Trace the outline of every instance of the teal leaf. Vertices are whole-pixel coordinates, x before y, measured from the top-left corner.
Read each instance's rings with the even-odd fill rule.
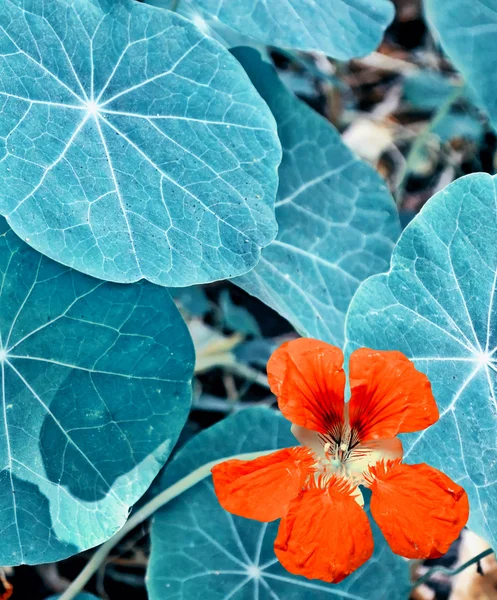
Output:
[[[385,30],[394,18],[394,7],[390,0],[332,0],[285,0],[236,0],[182,0],[208,22],[214,20],[258,41],[272,46],[322,52],[336,59],[344,60],[368,54],[377,48],[381,41]]]
[[[274,209],[280,149],[273,117],[234,58],[223,47],[176,14],[129,0],[8,0],[0,5],[0,181],[2,188],[0,211],[17,234],[47,256],[90,275],[117,282],[132,282],[144,278],[161,285],[181,286],[224,278],[247,272],[258,262],[260,251],[276,234]]]
[[[374,169],[357,158],[343,143],[337,130],[328,122],[288,92],[278,79],[273,68],[261,60],[254,50],[243,48],[234,51],[275,116],[283,149],[283,160],[279,171],[280,181],[276,210],[279,232],[275,241],[263,251],[261,260],[255,269],[246,275],[235,279],[235,283],[273,308],[283,316],[302,334],[342,345],[344,334],[344,319],[350,301],[359,284],[369,276],[388,269],[392,248],[400,232],[399,220],[395,204],[384,183]]]
[[[497,196],[495,179],[485,174],[474,174],[460,179],[435,195],[404,231],[394,251],[390,273],[370,278],[360,287],[351,304],[347,320],[348,351],[363,346],[379,349],[395,349],[405,353],[429,377],[440,412],[440,420],[427,430],[403,436],[406,462],[426,462],[442,470],[465,488],[470,498],[471,510],[469,526],[493,546],[497,544],[497,339],[495,291],[497,279]]]
[[[255,318],[245,307],[234,304],[231,298],[229,291],[226,289],[221,292],[219,299],[220,308],[222,313],[223,323],[226,328],[244,335],[252,335],[256,337],[261,337],[261,332],[257,321]]]
[[[200,14],[196,6],[189,3],[185,0],[180,0],[177,4],[175,12],[193,22],[197,28],[201,30],[204,34],[214,39],[227,48],[231,48],[239,46],[250,46],[256,47],[261,52],[269,56],[269,52],[266,46],[227,26],[218,19],[213,18],[208,20],[204,19]],[[142,0],[147,4],[165,9],[172,9],[176,3],[175,0]]]
[[[191,316],[202,317],[206,315],[211,309],[211,304],[204,290],[201,286],[189,286],[191,287],[179,288],[168,288],[168,290],[172,296],[180,306],[182,310]]]
[[[56,263],[33,250],[19,239],[1,218],[0,227],[0,363],[2,387],[0,453],[1,471],[0,528],[3,532],[0,554],[1,565],[34,564],[56,561],[105,541],[126,522],[130,508],[146,490],[169,455],[187,418],[191,400],[191,381],[194,359],[193,346],[186,327],[167,291],[148,282],[125,286],[99,281]]]
[[[404,83],[404,98],[414,107],[424,110],[436,110],[449,99],[452,94],[456,91],[458,84],[450,80],[439,72],[427,70],[421,70],[406,76]]]
[[[147,579],[149,600],[163,600],[168,597],[177,600],[195,600],[204,597],[210,600],[259,598],[259,600],[303,600],[312,596],[313,600],[341,599],[358,600],[403,600],[408,597],[409,578],[407,561],[392,554],[375,526],[375,553],[370,561],[340,584],[332,585],[295,576],[285,571],[277,561],[272,548],[279,522],[262,523],[233,516],[222,509],[216,499],[210,476],[174,500],[155,515],[151,528],[152,548]],[[292,446],[297,443],[290,432],[289,423],[279,413],[263,408],[251,408],[239,412],[193,438],[178,453],[163,474],[162,487],[166,488],[206,462],[237,454]]]
[[[255,365],[265,369],[268,361],[272,353],[275,351],[279,344],[274,339],[268,338],[256,338],[243,342],[234,348],[234,354],[239,362]]]
[[[456,111],[452,111],[436,124],[432,131],[444,142],[461,138],[478,143],[482,141],[484,134],[484,129],[483,124],[479,118],[474,114]]]
[[[497,51],[495,47],[495,30],[497,26],[497,14],[493,0],[425,0],[425,10],[428,21],[435,34],[440,38],[441,45],[454,65],[461,71],[469,87],[473,91],[477,101],[487,112],[494,127],[497,127],[497,98],[495,91],[497,84]]]

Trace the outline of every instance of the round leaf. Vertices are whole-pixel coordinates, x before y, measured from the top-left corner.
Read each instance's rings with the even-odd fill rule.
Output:
[[[191,397],[191,381],[194,359],[192,343],[186,327],[166,290],[146,282],[125,286],[99,281],[51,261],[19,240],[2,219],[0,223],[0,372],[2,383],[0,453],[1,470],[0,525],[3,535],[0,551],[0,564],[42,563],[56,561],[103,542],[125,523],[130,508],[146,490],[169,455],[187,418]]]
[[[315,600],[347,598],[351,600],[370,600],[381,597],[396,600],[404,600],[408,595],[409,585],[408,566],[405,560],[392,554],[378,530],[374,527],[376,549],[372,559],[342,583],[331,585],[295,576],[284,570],[276,559],[272,548],[279,523],[262,523],[232,516],[221,508],[214,493],[211,477],[195,486],[164,507],[154,518],[152,526],[152,550],[147,579],[150,600],[162,600],[170,597],[179,600],[196,600],[202,596],[210,600],[258,598],[262,600],[304,600],[312,595]],[[241,453],[261,451],[296,445],[296,441],[290,433],[290,424],[278,413],[262,407],[242,411],[198,435],[184,446],[167,467],[163,476],[162,487],[166,488],[206,462]],[[378,590],[378,595],[372,595],[372,590]]]
[[[359,284],[369,276],[388,269],[394,243],[400,233],[400,224],[395,204],[384,182],[373,168],[357,158],[343,143],[339,133],[332,125],[286,90],[278,78],[272,66],[262,61],[257,52],[247,48],[239,48],[234,51],[275,116],[283,149],[283,159],[279,171],[280,183],[275,211],[279,227],[278,237],[262,253],[262,258],[253,271],[233,281],[238,285],[279,312],[303,335],[316,337],[339,345],[343,344],[345,315],[350,301]]]
[[[495,92],[497,84],[497,51],[495,47],[495,31],[497,27],[497,13],[494,0],[480,0],[476,3],[472,0],[425,0],[425,10],[428,21],[432,28],[439,36],[442,46],[455,66],[461,71],[470,87],[474,91],[478,101],[488,113],[493,125],[497,128],[497,98]]]
[[[442,470],[465,488],[470,498],[471,510],[469,526],[493,545],[497,543],[497,333],[496,319],[497,245],[497,195],[495,178],[485,174],[475,174],[460,179],[433,197],[403,233],[393,253],[391,272],[370,278],[360,287],[351,304],[347,320],[348,350],[363,346],[379,349],[400,350],[415,362],[417,368],[429,376],[440,412],[440,421],[424,431],[403,436],[406,461],[411,463],[426,462]]]
[[[208,20],[218,21],[243,34],[268,45],[305,50],[313,50],[327,54],[337,59],[344,60],[368,54],[377,48],[381,41],[385,30],[394,18],[394,7],[390,0],[269,0],[207,0],[183,0],[193,11],[197,10]]]
[[[180,286],[224,278],[247,272],[258,262],[260,250],[276,236],[273,204],[276,191],[280,149],[273,117],[234,58],[221,46],[178,15],[130,0],[8,0],[0,5],[0,182],[2,186],[0,210],[14,230],[33,247],[59,262],[99,278],[119,282],[132,282],[143,278],[162,285]]]

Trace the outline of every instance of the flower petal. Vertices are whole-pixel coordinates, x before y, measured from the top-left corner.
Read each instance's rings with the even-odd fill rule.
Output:
[[[321,438],[318,432],[302,427],[298,425],[292,424],[291,431],[294,436],[301,445],[306,447],[316,454],[318,459],[325,459],[324,443]]]
[[[362,444],[368,440],[394,437],[399,433],[406,433],[425,429],[439,419],[438,409],[431,390],[431,384],[425,375],[416,370],[413,363],[402,353],[395,351],[378,351],[362,348],[353,352],[350,359],[350,378],[351,398],[348,404],[349,420],[352,429],[356,431]]]
[[[315,485],[302,491],[290,504],[287,515],[281,520],[274,548],[278,559],[285,569],[294,574],[337,584],[371,557],[374,545],[371,528],[366,514],[353,497],[354,489],[343,479],[333,478],[325,489]]]
[[[469,512],[469,504],[465,490],[440,471],[425,464],[407,465],[398,462],[393,464],[380,463],[375,467],[369,469],[374,480],[371,486],[372,495],[370,507],[374,518],[394,552],[407,558],[415,559],[439,557],[446,553],[468,520]]]
[[[301,338],[283,344],[271,355],[267,366],[268,378],[271,389],[278,399],[279,408],[285,417],[295,424],[324,434],[333,432],[337,427],[340,431],[343,422],[345,375],[343,368],[343,352],[338,348],[312,338]]]
[[[229,512],[239,516],[265,522],[273,521],[285,515],[292,499],[296,497],[301,490],[307,477],[313,473],[313,469],[316,459],[306,448],[296,447],[283,449],[265,456],[249,461],[243,461],[236,459],[226,461],[215,466],[212,470],[215,492],[222,507]]]

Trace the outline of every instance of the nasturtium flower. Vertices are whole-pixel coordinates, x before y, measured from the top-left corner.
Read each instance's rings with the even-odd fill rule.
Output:
[[[292,431],[302,446],[283,449],[250,461],[227,460],[212,469],[215,490],[221,505],[232,514],[264,522],[281,519],[274,547],[276,555],[283,566],[292,573],[329,582],[339,582],[369,559],[373,551],[373,537],[359,485],[371,489],[370,511],[393,551],[407,558],[433,558],[444,555],[468,520],[469,508],[466,492],[442,472],[425,464],[407,465],[402,462],[403,450],[397,434],[423,430],[437,421],[439,415],[429,380],[400,352],[359,349],[351,354],[349,366],[350,400],[344,402],[345,378],[342,350],[317,340],[302,338],[284,344],[274,352],[267,365],[269,383],[283,414],[292,424]]]

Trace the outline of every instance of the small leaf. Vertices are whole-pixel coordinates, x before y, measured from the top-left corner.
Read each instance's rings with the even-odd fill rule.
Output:
[[[391,272],[370,278],[360,287],[351,304],[347,320],[348,351],[363,346],[380,349],[400,350],[415,362],[417,368],[427,374],[431,382],[440,413],[440,420],[425,431],[403,436],[406,460],[410,463],[426,462],[442,470],[466,489],[472,507],[468,526],[494,546],[497,542],[497,346],[496,308],[497,254],[497,195],[495,178],[485,174],[473,174],[458,180],[433,197],[403,233],[393,253]]]
[[[431,27],[440,39],[441,45],[453,63],[462,73],[469,87],[474,91],[477,101],[487,112],[494,127],[497,127],[497,98],[495,91],[497,84],[497,51],[495,47],[495,31],[497,27],[497,14],[494,3],[486,0],[478,1],[476,6],[474,0],[425,0],[425,10],[428,21]]]
[[[268,45],[322,52],[334,58],[344,60],[368,54],[377,48],[381,41],[385,30],[394,18],[394,7],[390,0],[270,0],[202,0],[184,0],[193,10],[197,9],[206,20],[216,20],[243,34]]]
[[[245,307],[236,305],[232,301],[229,291],[226,289],[221,292],[219,301],[225,327],[235,332],[241,333],[243,335],[252,335],[256,337],[261,336],[261,332],[257,321],[249,311]]]
[[[411,105],[419,109],[426,110],[435,110],[446,101],[454,93],[457,88],[457,83],[450,81],[447,77],[436,71],[425,70],[421,70],[406,76],[404,83],[404,97]]]
[[[117,282],[132,282],[144,278],[161,285],[182,286],[224,278],[247,272],[258,262],[260,251],[276,234],[274,206],[280,150],[273,117],[241,68],[228,51],[177,14],[129,0],[10,0],[0,4],[0,183],[2,187],[0,210],[14,230],[33,247],[57,261],[96,277]]]
[[[269,338],[257,338],[243,342],[233,350],[238,361],[258,366],[265,369],[270,356],[276,349],[279,345],[277,340]]]
[[[443,142],[461,138],[478,143],[481,143],[484,133],[484,128],[482,122],[473,114],[456,111],[450,111],[432,130]]]
[[[279,173],[280,179],[276,212],[279,229],[277,239],[263,251],[261,260],[255,269],[246,275],[235,279],[235,283],[273,308],[287,319],[300,333],[341,345],[343,341],[345,315],[350,301],[359,284],[369,276],[387,269],[393,245],[401,230],[396,207],[384,183],[374,169],[357,158],[343,143],[339,134],[333,126],[287,91],[278,79],[274,69],[262,60],[254,50],[241,48],[234,51],[275,115],[284,153]]]
[[[381,590],[381,597],[393,600],[403,600],[409,595],[408,566],[405,560],[392,554],[383,538],[375,526],[375,554],[371,560],[340,584],[331,585],[294,576],[283,569],[274,555],[273,546],[279,522],[262,523],[233,516],[222,509],[217,501],[210,477],[178,497],[156,514],[151,529],[152,549],[147,578],[147,585],[150,600],[173,598],[177,600],[197,600],[202,597],[212,600],[252,598],[263,600],[304,600],[312,596],[313,600],[341,599],[358,600],[372,600],[372,590]],[[290,433],[290,424],[278,413],[264,408],[253,408],[244,410],[201,433],[186,444],[174,458],[163,474],[162,487],[166,488],[205,463],[241,453],[274,449],[296,445],[296,441]]]
[[[204,317],[211,309],[211,304],[204,290],[201,286],[189,286],[191,287],[179,288],[168,288],[169,292],[179,305],[184,312],[193,317]]]
[[[194,352],[187,329],[167,291],[147,282],[126,286],[99,281],[51,261],[22,242],[0,219],[0,372],[2,385],[0,454],[2,487],[0,525],[3,535],[0,547],[0,565],[35,564],[56,561],[105,541],[123,525],[131,507],[145,491],[169,455],[187,418],[190,405]]]

